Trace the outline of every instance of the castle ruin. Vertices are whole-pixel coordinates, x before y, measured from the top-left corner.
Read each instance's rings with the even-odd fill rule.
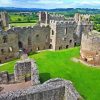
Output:
[[[5,13],[1,13],[0,22],[0,63],[2,63],[12,59],[15,58],[19,57],[19,56],[21,52],[19,51],[23,51],[27,53],[36,51],[41,50],[49,49],[56,50],[65,49],[76,46],[76,45],[81,43],[81,57],[88,62],[95,59],[95,63],[97,61],[98,63],[99,59],[99,55],[100,56],[98,51],[100,43],[96,42],[99,40],[99,33],[92,31],[93,29],[93,23],[89,20],[90,16],[88,15],[74,14],[76,15],[72,18],[66,18],[62,15],[50,14],[47,12],[40,12],[39,15],[39,21],[35,26],[31,27],[9,27],[9,23],[6,11]],[[52,100],[82,100],[82,98],[79,94],[75,89],[70,81],[68,81],[61,79],[52,79],[42,84],[40,84],[39,77],[39,75],[35,61],[31,60],[26,57],[26,59],[22,59],[21,61],[17,61],[15,66],[14,67],[14,74],[10,74],[7,72],[1,72],[0,75],[0,84],[13,84],[25,82],[29,80],[31,81],[31,86],[26,89],[21,89],[13,92],[1,93],[0,98],[0,100]],[[2,87],[0,87],[0,91],[2,92]],[[81,40],[82,37],[82,42]]]
[[[49,49],[56,50],[64,49],[76,46],[78,44],[80,44],[81,36],[83,31],[87,31],[91,29],[92,31],[92,27],[93,25],[89,20],[89,15],[85,15],[75,14],[75,17],[71,18],[66,18],[62,15],[50,14],[47,12],[39,12],[39,21],[35,26],[31,27],[10,27],[8,18],[6,12],[1,12],[0,25],[1,29],[0,27],[0,63],[2,63],[18,57],[19,57],[20,50],[23,50],[27,52],[27,53],[33,51]],[[9,27],[5,29],[4,27]]]

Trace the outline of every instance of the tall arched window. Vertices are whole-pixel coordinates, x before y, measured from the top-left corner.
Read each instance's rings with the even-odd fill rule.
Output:
[[[7,43],[8,39],[7,40],[7,36],[3,36],[3,43]]]
[[[31,37],[28,37],[28,45],[32,45],[32,42]]]
[[[65,32],[65,36],[67,33],[68,29],[66,27]]]
[[[20,49],[23,48],[23,45],[21,41],[20,42],[19,40],[18,45]]]

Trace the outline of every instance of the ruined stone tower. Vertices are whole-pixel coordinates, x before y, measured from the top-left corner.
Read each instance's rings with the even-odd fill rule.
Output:
[[[82,32],[86,33],[87,31],[87,33],[91,30],[93,30],[93,24],[90,20],[90,15],[86,14],[87,15],[76,13],[74,17],[76,24],[77,22],[76,34],[75,39],[78,45],[79,44],[81,43]]]
[[[3,29],[7,29],[5,28],[9,27],[9,20],[8,13],[6,12],[0,12],[0,28]]]
[[[98,32],[94,30],[87,33],[83,33],[82,35],[81,46],[80,55],[81,53],[81,58],[85,61],[91,64],[96,65],[100,65],[100,32]]]
[[[50,25],[51,29],[50,32],[50,41],[51,39],[50,45],[53,50],[59,50],[63,48],[64,49],[71,47],[74,47],[74,37],[73,39],[74,36],[76,25],[75,21],[59,21],[51,20]]]

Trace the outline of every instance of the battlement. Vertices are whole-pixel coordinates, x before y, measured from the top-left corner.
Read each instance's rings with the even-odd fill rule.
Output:
[[[62,21],[64,20],[60,21],[50,20],[50,24],[63,25],[75,25],[77,23],[74,21]]]
[[[51,17],[64,17],[64,15],[58,14],[50,14]]]

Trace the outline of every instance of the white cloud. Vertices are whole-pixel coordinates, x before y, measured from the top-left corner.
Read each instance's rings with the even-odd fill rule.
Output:
[[[7,7],[5,6],[12,7],[19,7],[34,8],[79,8],[77,7],[84,8],[100,8],[100,0],[0,0],[0,6],[4,6]]]
[[[4,6],[9,5],[13,4],[12,3],[12,0],[0,0],[0,5]]]

